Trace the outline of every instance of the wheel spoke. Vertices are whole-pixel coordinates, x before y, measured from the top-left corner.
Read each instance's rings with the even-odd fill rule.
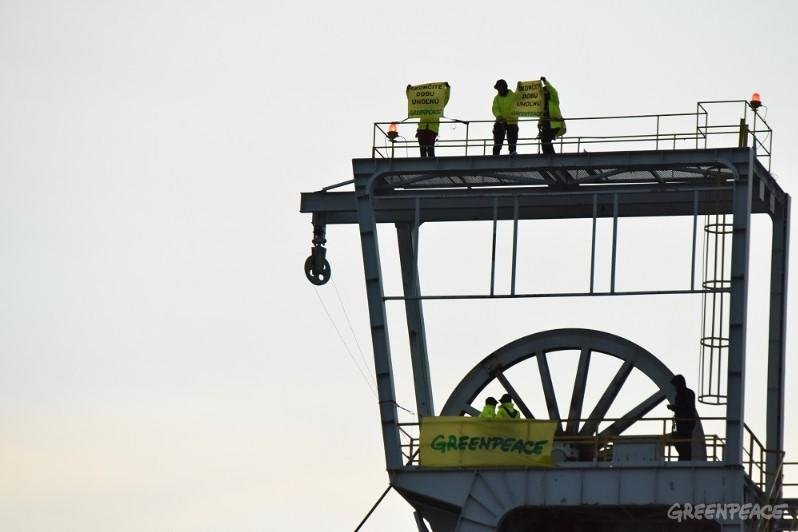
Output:
[[[549,420],[561,421],[556,398],[548,364],[545,352],[541,352],[536,357],[546,403],[549,416]]]
[[[573,387],[568,417],[565,432],[569,434],[574,434],[578,431],[587,380],[591,351],[587,348],[583,348],[581,351]]]
[[[619,435],[663,401],[666,397],[662,391],[658,391],[628,412],[621,418],[615,422],[599,434],[599,438],[605,438]]]
[[[500,382],[507,392],[507,393],[511,395],[515,403],[527,419],[535,419],[535,417],[506,377],[502,372],[498,372],[496,377]]]
[[[617,396],[622,386],[634,367],[631,362],[626,361],[618,371],[599,400],[579,433],[582,435],[590,436],[594,434],[598,428],[600,422],[606,415],[610,407]]]
[[[479,410],[470,405],[469,405],[464,409],[464,413],[471,415],[473,417],[478,417],[481,413]]]

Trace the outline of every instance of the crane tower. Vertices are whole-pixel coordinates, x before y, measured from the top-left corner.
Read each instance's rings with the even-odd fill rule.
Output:
[[[410,157],[410,143],[385,123],[376,123],[371,157],[352,160],[354,179],[301,195],[301,212],[312,214],[314,248],[304,267],[313,284],[325,284],[333,273],[325,255],[326,225],[355,224],[360,234],[386,468],[391,486],[413,506],[418,530],[475,532],[529,530],[773,530],[793,527],[795,502],[786,497],[784,438],[785,345],[790,199],[770,173],[771,130],[754,107],[745,101],[699,102],[695,113],[578,119],[569,119],[569,131],[578,132],[582,124],[600,132],[559,139],[559,154],[541,154],[537,139],[520,139],[518,156],[488,156],[490,137],[479,138],[480,121],[463,122],[465,138],[440,140],[437,157]],[[657,405],[674,401],[673,372],[644,346],[610,332],[564,326],[554,330],[533,331],[484,355],[452,390],[437,390],[449,396],[442,405],[434,404],[428,352],[423,304],[427,299],[485,300],[490,298],[652,296],[691,293],[703,298],[704,316],[701,338],[695,339],[700,355],[697,397],[703,402],[722,406],[724,415],[713,424],[699,418],[692,440],[692,459],[678,461],[670,450],[668,420],[654,420],[655,430],[633,431]],[[557,422],[550,467],[427,467],[419,459],[419,423],[435,416],[479,416],[478,396],[492,386],[511,395],[525,419]],[[517,287],[518,225],[521,220],[593,220],[589,288],[582,291],[525,293]],[[617,222],[630,217],[682,217],[693,222],[684,260],[691,274],[680,288],[652,286],[646,290],[624,291],[616,282]],[[471,292],[444,295],[423,293],[419,279],[418,251],[421,225],[478,220],[493,226],[490,280]],[[406,424],[398,418],[386,307],[391,300],[404,302],[417,420]],[[772,222],[768,307],[748,308],[752,216],[767,217]],[[744,422],[746,352],[767,363],[767,387],[748,391],[765,396],[766,434],[756,436]],[[403,291],[398,296],[384,293],[377,224],[392,224],[396,227]],[[701,520],[677,520],[668,516],[668,509],[720,505],[784,505],[784,518],[765,520],[717,511]],[[656,390],[620,417],[608,418],[609,409],[633,371],[640,372]],[[621,365],[594,405],[584,404],[585,383],[592,363],[599,357],[612,357]],[[496,288],[496,229],[499,222],[512,222],[513,234],[509,291]],[[596,225],[605,219],[613,224],[609,288],[599,289],[596,281]],[[569,404],[558,404],[551,368],[565,351],[579,353]],[[539,375],[545,406],[525,402],[525,383],[510,380],[509,369],[524,365]],[[745,345],[749,313],[767,317],[767,345]],[[739,122],[715,124],[708,111],[722,105],[742,109]],[[648,124],[650,131],[623,132],[623,123]],[[601,124],[621,125],[619,134],[601,134]],[[689,120],[690,128],[667,129],[666,123]]]

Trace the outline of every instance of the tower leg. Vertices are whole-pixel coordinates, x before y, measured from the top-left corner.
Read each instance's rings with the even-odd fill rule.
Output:
[[[421,299],[405,299],[405,307],[410,346],[410,352],[414,378],[417,413],[420,421],[423,416],[430,416],[434,415],[433,399],[428,359],[422,303]],[[404,294],[406,298],[420,295],[417,263],[418,230],[411,228],[409,224],[396,224]]]
[[[751,160],[748,166],[748,175],[736,177],[733,190],[733,229],[732,242],[729,347],[729,359],[727,373],[726,438],[725,461],[730,464],[741,464],[744,429],[744,396],[745,374],[746,322],[748,282],[748,264],[750,233],[749,229],[750,223],[753,171],[753,149],[750,153]]]
[[[774,497],[778,497],[781,489],[772,489],[773,482],[780,486],[778,471],[781,453],[784,449],[784,409],[786,318],[789,247],[790,199],[787,195],[783,208],[777,211],[773,218],[770,299],[767,396],[766,445],[769,451],[766,464],[766,473],[768,490],[773,492]]]
[[[358,220],[364,266],[365,280],[375,367],[380,415],[387,470],[400,469],[403,465],[397,413],[387,320],[380,264],[376,222],[368,188],[370,175],[356,175],[355,188]]]

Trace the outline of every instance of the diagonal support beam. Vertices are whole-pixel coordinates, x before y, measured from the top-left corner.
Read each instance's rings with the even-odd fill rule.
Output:
[[[515,403],[527,419],[535,419],[535,418],[531,411],[521,398],[513,386],[502,372],[497,372],[496,377],[505,389],[512,397]]]
[[[627,361],[620,368],[595,406],[579,433],[584,436],[592,436],[597,430],[601,421],[606,416],[609,409],[616,398],[626,380],[634,367],[631,362]]]
[[[567,422],[565,432],[569,434],[576,434],[578,430],[582,411],[591,354],[590,349],[582,349],[581,351],[573,387]]]

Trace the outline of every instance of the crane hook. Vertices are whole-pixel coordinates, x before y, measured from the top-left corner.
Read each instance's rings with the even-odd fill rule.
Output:
[[[329,280],[331,276],[331,268],[329,263],[326,258],[326,249],[324,245],[326,242],[326,226],[322,223],[316,223],[314,220],[314,231],[313,246],[311,250],[311,254],[306,260],[304,264],[304,268],[307,279],[313,284],[318,286],[326,284]]]
[[[329,263],[324,256],[327,250],[323,247],[319,246],[312,248],[311,255],[305,260],[304,268],[307,279],[313,284],[318,286],[326,284],[329,280],[331,275],[331,268]]]

